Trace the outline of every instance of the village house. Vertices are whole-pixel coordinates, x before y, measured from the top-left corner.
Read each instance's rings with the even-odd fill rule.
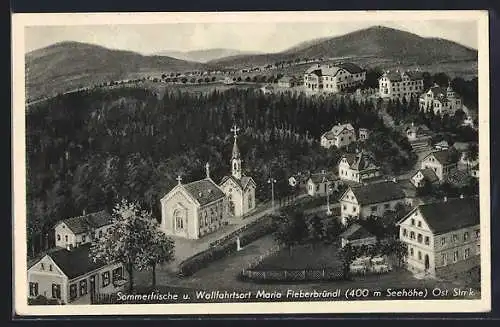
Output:
[[[278,86],[284,88],[290,88],[294,86],[295,86],[295,80],[293,77],[289,76],[284,76],[278,80]]]
[[[359,133],[359,137],[358,140],[361,141],[366,141],[369,137],[370,133],[368,129],[364,128],[359,128],[358,133]]]
[[[104,234],[109,232],[113,225],[112,216],[104,210],[97,212],[83,215],[66,219],[59,222],[55,225],[55,246],[70,249],[88,243],[97,238],[102,238]]]
[[[429,110],[433,110],[434,114],[438,115],[442,115],[446,114],[450,115],[454,115],[455,112],[462,109],[462,101],[459,96],[455,93],[450,83],[446,89],[436,84],[434,84],[431,88],[420,96],[419,101],[419,108],[425,112]]]
[[[327,195],[327,190],[330,194],[334,191],[338,191],[340,183],[340,179],[333,173],[324,170],[318,173],[311,174],[306,183],[307,187],[307,193],[311,196],[323,196]]]
[[[416,99],[423,90],[423,80],[422,73],[417,71],[396,72],[386,71],[379,79],[379,94],[382,99],[398,99],[402,100],[404,98],[408,100],[412,97]]]
[[[220,188],[226,195],[229,208],[228,213],[230,217],[240,217],[255,209],[256,204],[255,197],[256,184],[252,177],[243,175],[243,172],[241,156],[237,143],[237,133],[239,130],[235,125],[232,130],[234,133],[234,140],[231,159],[230,161],[231,169],[231,175],[224,176],[220,184]]]
[[[349,153],[344,154],[340,160],[338,164],[338,175],[341,180],[352,181],[360,183],[367,181],[371,179],[375,179],[381,176],[381,172],[380,168],[371,157],[365,151],[361,151],[355,154]]]
[[[273,94],[274,92],[274,87],[271,85],[267,84],[267,85],[262,86],[260,89],[261,92],[266,95]]]
[[[325,148],[330,148],[331,146],[335,146],[338,148],[349,145],[351,143],[356,141],[356,135],[354,127],[350,123],[342,124],[338,123],[338,124],[334,126],[328,131],[322,134],[320,141],[321,146]]]
[[[341,241],[341,246],[342,248],[349,244],[354,247],[359,247],[364,245],[369,246],[375,245],[377,241],[377,237],[371,233],[358,223],[353,223],[340,235]]]
[[[207,162],[206,169],[206,178],[186,184],[182,184],[180,176],[177,178],[178,184],[160,200],[161,204],[161,213],[162,217],[160,227],[165,234],[190,239],[197,239],[205,235],[218,230],[227,224],[227,199],[225,194],[221,188],[210,178],[209,171],[209,166]]]
[[[306,70],[304,77],[304,86],[307,92],[317,93],[321,92],[332,93],[337,93],[352,87],[358,86],[364,83],[366,76],[366,72],[367,71],[352,63],[339,63],[334,65],[330,64],[323,65],[319,64],[313,66]]]
[[[81,304],[90,304],[93,298],[100,294],[106,294],[115,293],[123,289],[127,282],[124,273],[124,269],[122,263],[109,263],[101,261],[94,261],[89,255],[91,243],[88,243],[72,249],[58,247],[50,250],[42,256],[28,263],[27,280],[28,278],[28,298],[36,298],[39,296],[43,296],[48,299],[54,299],[61,303],[67,304],[73,302]]]
[[[447,150],[451,147],[450,146],[446,140],[444,140],[439,142],[435,144],[434,145],[434,149],[438,150],[439,151],[443,150]]]
[[[452,199],[441,202],[422,204],[416,207],[398,222],[400,230],[399,236],[401,241],[407,245],[408,251],[406,258],[406,265],[409,270],[416,273],[422,273],[441,278],[448,278],[469,270],[474,267],[480,265],[480,246],[479,211],[479,202],[477,197],[469,198]]]
[[[450,150],[433,151],[421,160],[421,169],[426,169],[428,168],[432,169],[440,181],[444,180],[448,174],[457,169],[458,155],[455,155],[455,151]]]
[[[404,131],[405,135],[408,139],[410,142],[420,140],[427,140],[431,138],[432,133],[428,127],[424,125],[416,125],[412,122],[411,124],[407,125],[404,126]]]
[[[412,200],[405,192],[400,184],[394,181],[385,181],[375,183],[348,187],[339,200],[341,208],[341,221],[345,225],[348,219],[364,219],[371,216],[383,217],[385,211],[394,210],[398,204],[411,204]]]
[[[429,168],[425,169],[420,169],[416,171],[414,175],[410,178],[410,182],[416,187],[419,188],[424,186],[426,182],[430,184],[433,184],[439,181],[439,179],[435,173],[433,169]]]

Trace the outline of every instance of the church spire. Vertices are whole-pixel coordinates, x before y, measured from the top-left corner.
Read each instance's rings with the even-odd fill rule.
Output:
[[[232,176],[238,179],[241,179],[241,157],[239,149],[237,143],[237,139],[238,135],[237,134],[240,129],[239,129],[235,124],[231,130],[234,134],[234,142],[232,152],[231,162],[232,170]]]

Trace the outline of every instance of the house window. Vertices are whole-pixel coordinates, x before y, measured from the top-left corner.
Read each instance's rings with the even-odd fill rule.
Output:
[[[476,246],[476,254],[480,254],[480,246],[478,243]]]
[[[444,246],[446,243],[446,239],[447,238],[443,237],[441,239],[441,246]]]
[[[81,280],[79,284],[80,290],[80,296],[86,295],[87,293],[87,280],[85,279],[83,280]]]
[[[253,207],[253,203],[252,194],[248,194],[248,209],[251,209]]]
[[[68,235],[65,235],[65,241],[68,242]]]
[[[411,239],[415,239],[415,232],[414,231],[410,231],[410,237]]]
[[[403,229],[403,236],[406,237],[407,235],[407,230],[405,229]]]
[[[82,242],[85,242],[86,240],[86,236],[84,235],[82,235]]]
[[[110,272],[108,271],[106,271],[102,273],[102,287],[105,287],[109,285],[110,283]]]
[[[61,239],[61,235],[59,234],[57,234],[57,241],[60,241]]]
[[[356,207],[353,206],[353,212],[356,212]]]
[[[422,243],[423,238],[422,234],[418,234],[417,239],[418,242],[421,243]]]
[[[101,229],[98,234],[100,239],[101,237],[102,239],[103,233],[103,232]]]
[[[112,273],[112,276],[113,282],[124,279],[123,278],[123,268],[121,267],[117,267],[119,268],[114,269]]]
[[[51,264],[49,264],[49,271],[53,271],[53,268]]]
[[[373,212],[377,210],[377,206],[375,205],[373,206],[371,206],[371,211]]]
[[[414,249],[412,248],[410,248],[410,254],[413,258],[414,254]]]
[[[425,245],[429,245],[430,244],[430,240],[429,236],[425,236],[424,241]]]
[[[76,298],[77,296],[77,285],[75,284],[70,284],[70,299],[72,300]]]
[[[467,232],[465,232],[463,236],[464,242],[469,240],[469,233]]]
[[[422,260],[422,254],[419,250],[418,253],[418,260]]]
[[[464,259],[467,259],[470,255],[470,249],[468,248],[467,247],[464,251]]]
[[[411,225],[414,226],[415,224],[415,219],[411,219]]]
[[[45,268],[44,263],[40,263],[40,266],[41,270],[45,270]]]
[[[453,234],[452,239],[453,242],[457,242],[458,240],[458,235],[457,234]]]
[[[458,251],[459,250],[455,251],[454,252],[454,256],[453,261],[456,262],[458,261],[458,255],[459,257]]]
[[[420,221],[418,221],[417,224],[418,227],[422,227],[422,222]]]
[[[52,298],[61,299],[61,285],[59,284],[52,284]]]
[[[343,209],[344,211],[348,209],[347,208],[346,205],[343,205]]]
[[[443,254],[442,255],[442,262],[443,266],[447,265],[447,254],[445,253]]]
[[[479,229],[475,231],[475,235],[476,239],[479,239],[480,237],[480,230]]]
[[[30,296],[36,297],[37,295],[38,297],[38,283],[36,282],[30,282],[29,284],[29,288]]]

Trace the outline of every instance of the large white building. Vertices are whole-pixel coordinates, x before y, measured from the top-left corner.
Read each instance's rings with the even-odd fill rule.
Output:
[[[424,272],[432,276],[443,277],[451,277],[479,265],[480,249],[479,208],[479,202],[477,197],[470,198],[447,200],[442,202],[423,204],[416,207],[398,222],[400,229],[399,238],[407,245],[408,251],[406,258],[406,265],[409,270],[417,273]]]
[[[449,83],[448,87],[446,89],[435,84],[431,88],[420,96],[419,101],[419,108],[425,112],[431,110],[437,115],[442,115],[446,114],[450,115],[454,115],[457,110],[461,110],[463,106],[462,100],[460,98],[453,89]]]
[[[379,79],[379,94],[381,98],[394,99],[398,99],[402,100],[404,97],[407,101],[412,97],[416,99],[424,90],[423,79],[422,74],[419,72],[410,71],[402,72],[393,72],[387,71]]]
[[[308,69],[306,71],[304,75],[304,87],[307,92],[318,93],[322,92],[329,93],[337,93],[356,86],[363,84],[366,78],[366,72],[367,71],[352,63],[340,63],[336,64],[320,64],[314,65]]]
[[[383,181],[383,182],[354,186],[349,187],[340,198],[341,214],[341,221],[345,225],[348,219],[364,219],[370,216],[382,217],[386,211],[394,210],[398,204],[411,204],[412,200],[407,194],[399,183],[392,181]]]
[[[349,145],[351,143],[356,141],[356,135],[354,127],[350,123],[342,124],[339,123],[331,128],[332,129],[322,134],[320,139],[320,143],[322,147],[326,148],[330,148],[331,146],[335,146],[338,148]]]
[[[223,227],[227,222],[227,199],[225,194],[222,190],[211,178],[209,172],[209,166],[207,163],[206,170],[206,178],[204,179],[185,184],[181,184],[181,177],[178,178],[178,184],[160,200],[162,217],[160,227],[167,235],[180,237],[190,239],[197,239],[205,235],[216,231]]]

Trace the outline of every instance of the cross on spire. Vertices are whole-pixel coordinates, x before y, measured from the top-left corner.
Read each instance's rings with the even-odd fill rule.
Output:
[[[237,127],[236,124],[234,125],[233,126],[230,131],[234,133],[234,137],[235,139],[237,138],[237,134],[240,130],[241,129]]]
[[[181,184],[182,178],[179,174],[176,179],[177,180],[179,185]]]

